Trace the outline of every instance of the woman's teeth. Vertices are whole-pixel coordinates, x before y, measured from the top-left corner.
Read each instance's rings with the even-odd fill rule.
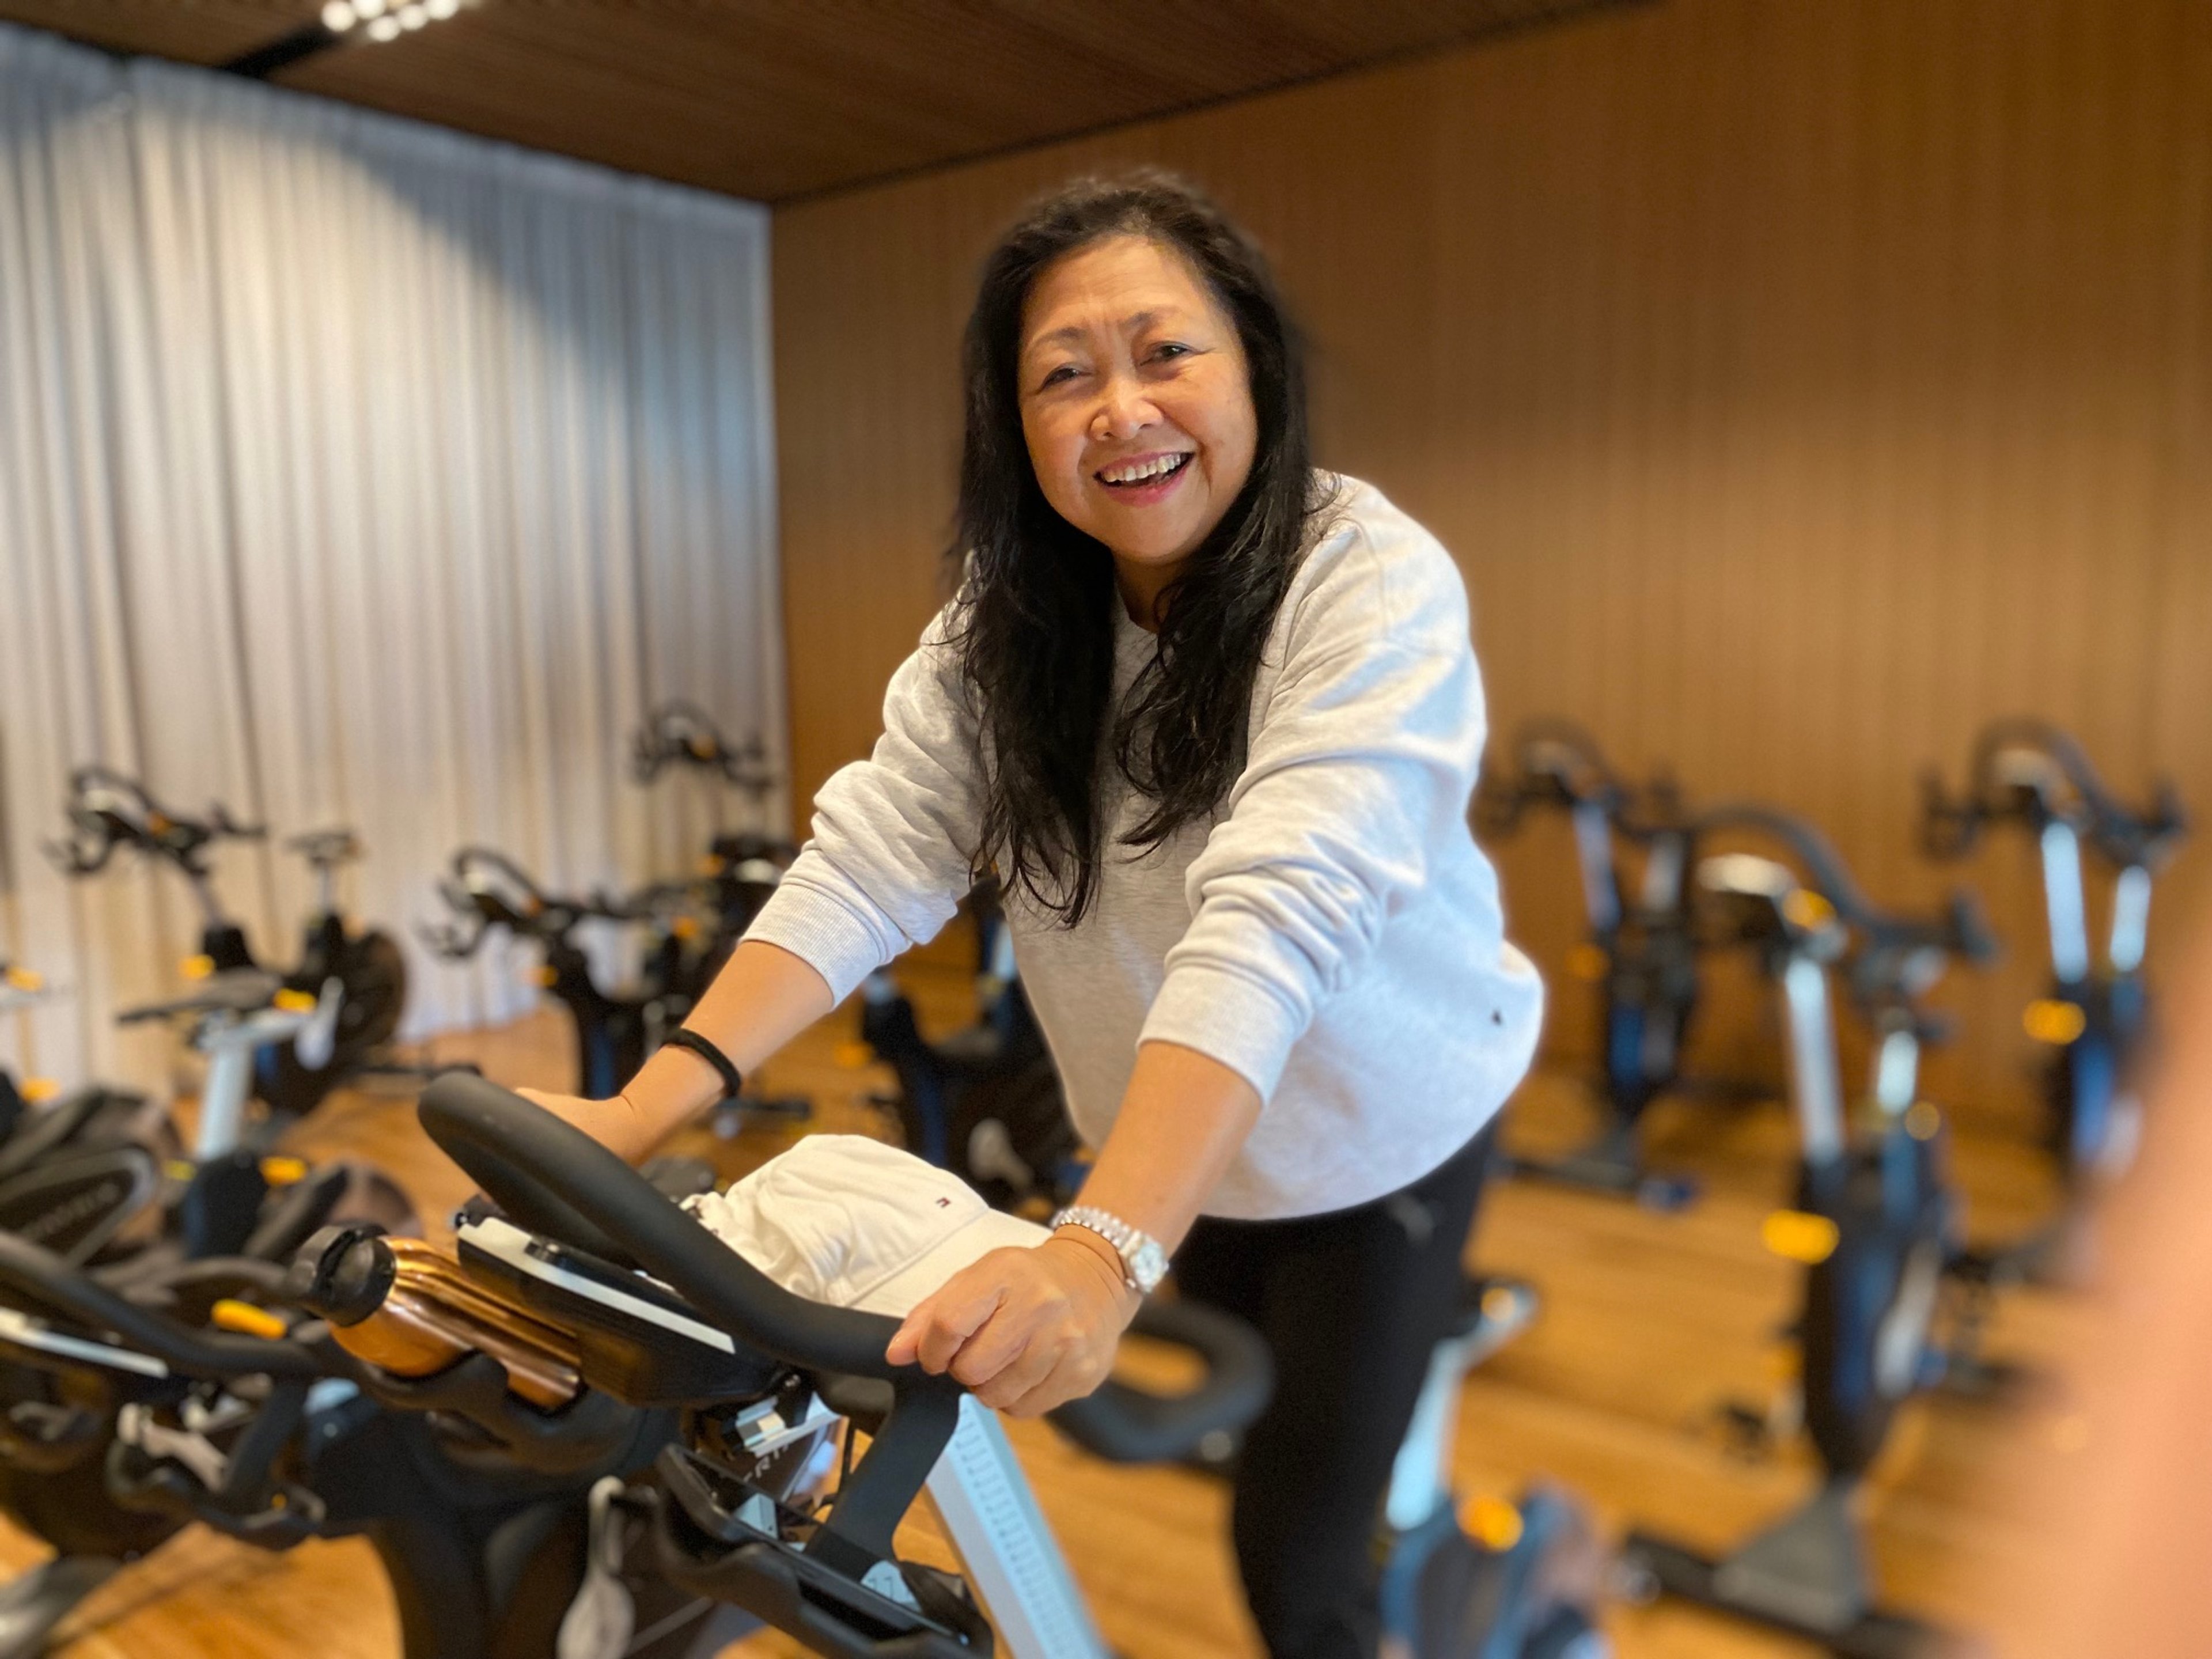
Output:
[[[1179,471],[1190,459],[1188,453],[1155,458],[1148,460],[1102,470],[1097,476],[1108,486],[1120,486],[1151,481]]]

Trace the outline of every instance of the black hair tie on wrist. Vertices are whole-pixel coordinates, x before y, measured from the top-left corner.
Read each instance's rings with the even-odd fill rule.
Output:
[[[741,1092],[743,1079],[740,1073],[720,1048],[697,1031],[680,1026],[664,1040],[664,1046],[684,1048],[703,1060],[716,1072],[725,1088],[725,1098],[736,1098]]]

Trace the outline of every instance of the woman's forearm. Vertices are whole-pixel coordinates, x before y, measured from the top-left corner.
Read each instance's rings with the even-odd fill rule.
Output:
[[[744,941],[739,945],[684,1023],[716,1045],[741,1073],[749,1073],[806,1027],[832,1011],[830,988],[818,972],[797,955],[762,941]],[[682,1048],[664,1048],[650,1056],[619,1096],[590,1104],[578,1126],[627,1159],[635,1161],[722,1095],[720,1077],[705,1060]]]
[[[1141,1043],[1118,1117],[1083,1188],[1081,1202],[1107,1211],[1156,1237],[1170,1252],[1180,1243],[1251,1132],[1262,1108],[1259,1093],[1241,1073],[1196,1050],[1174,1042],[1155,1041]]]

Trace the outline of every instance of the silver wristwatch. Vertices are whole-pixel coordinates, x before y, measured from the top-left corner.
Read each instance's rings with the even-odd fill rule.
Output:
[[[1051,1219],[1054,1231],[1066,1225],[1080,1226],[1106,1239],[1120,1255],[1127,1287],[1149,1296],[1163,1280],[1170,1266],[1168,1254],[1156,1239],[1109,1212],[1092,1206],[1078,1206],[1062,1209]]]

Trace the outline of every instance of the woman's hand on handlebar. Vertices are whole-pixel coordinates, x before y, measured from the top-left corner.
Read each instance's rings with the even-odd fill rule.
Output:
[[[1115,1348],[1140,1304],[1103,1239],[1095,1248],[1070,1230],[1030,1249],[1000,1249],[966,1267],[911,1310],[886,1349],[892,1364],[918,1363],[931,1374],[950,1374],[986,1405],[1018,1417],[1036,1416],[1095,1390],[1111,1373]]]
[[[1108,1377],[1117,1342],[1139,1306],[1113,1245],[1090,1230],[1070,1225],[1033,1249],[994,1251],[955,1276],[911,1311],[886,1351],[892,1364],[919,1363],[933,1374],[948,1371],[987,1405],[1021,1416],[1037,1415],[1091,1392]],[[1259,1117],[1261,1099],[1250,1083],[1224,1063],[1170,1041],[1141,1043],[1119,1115],[1082,1189],[1082,1202],[1115,1215],[1171,1249],[1177,1245]]]
[[[624,1094],[604,1100],[520,1087],[514,1091],[576,1127],[633,1164],[647,1158],[667,1132],[665,1127],[641,1117]]]
[[[749,939],[740,944],[684,1024],[715,1043],[742,1073],[750,1072],[799,1031],[831,1011],[832,1000],[827,982],[805,960],[775,945]],[[633,1164],[645,1159],[664,1139],[722,1098],[723,1084],[710,1063],[685,1048],[663,1047],[653,1053],[618,1095],[605,1101],[527,1089],[516,1091],[575,1126]]]

